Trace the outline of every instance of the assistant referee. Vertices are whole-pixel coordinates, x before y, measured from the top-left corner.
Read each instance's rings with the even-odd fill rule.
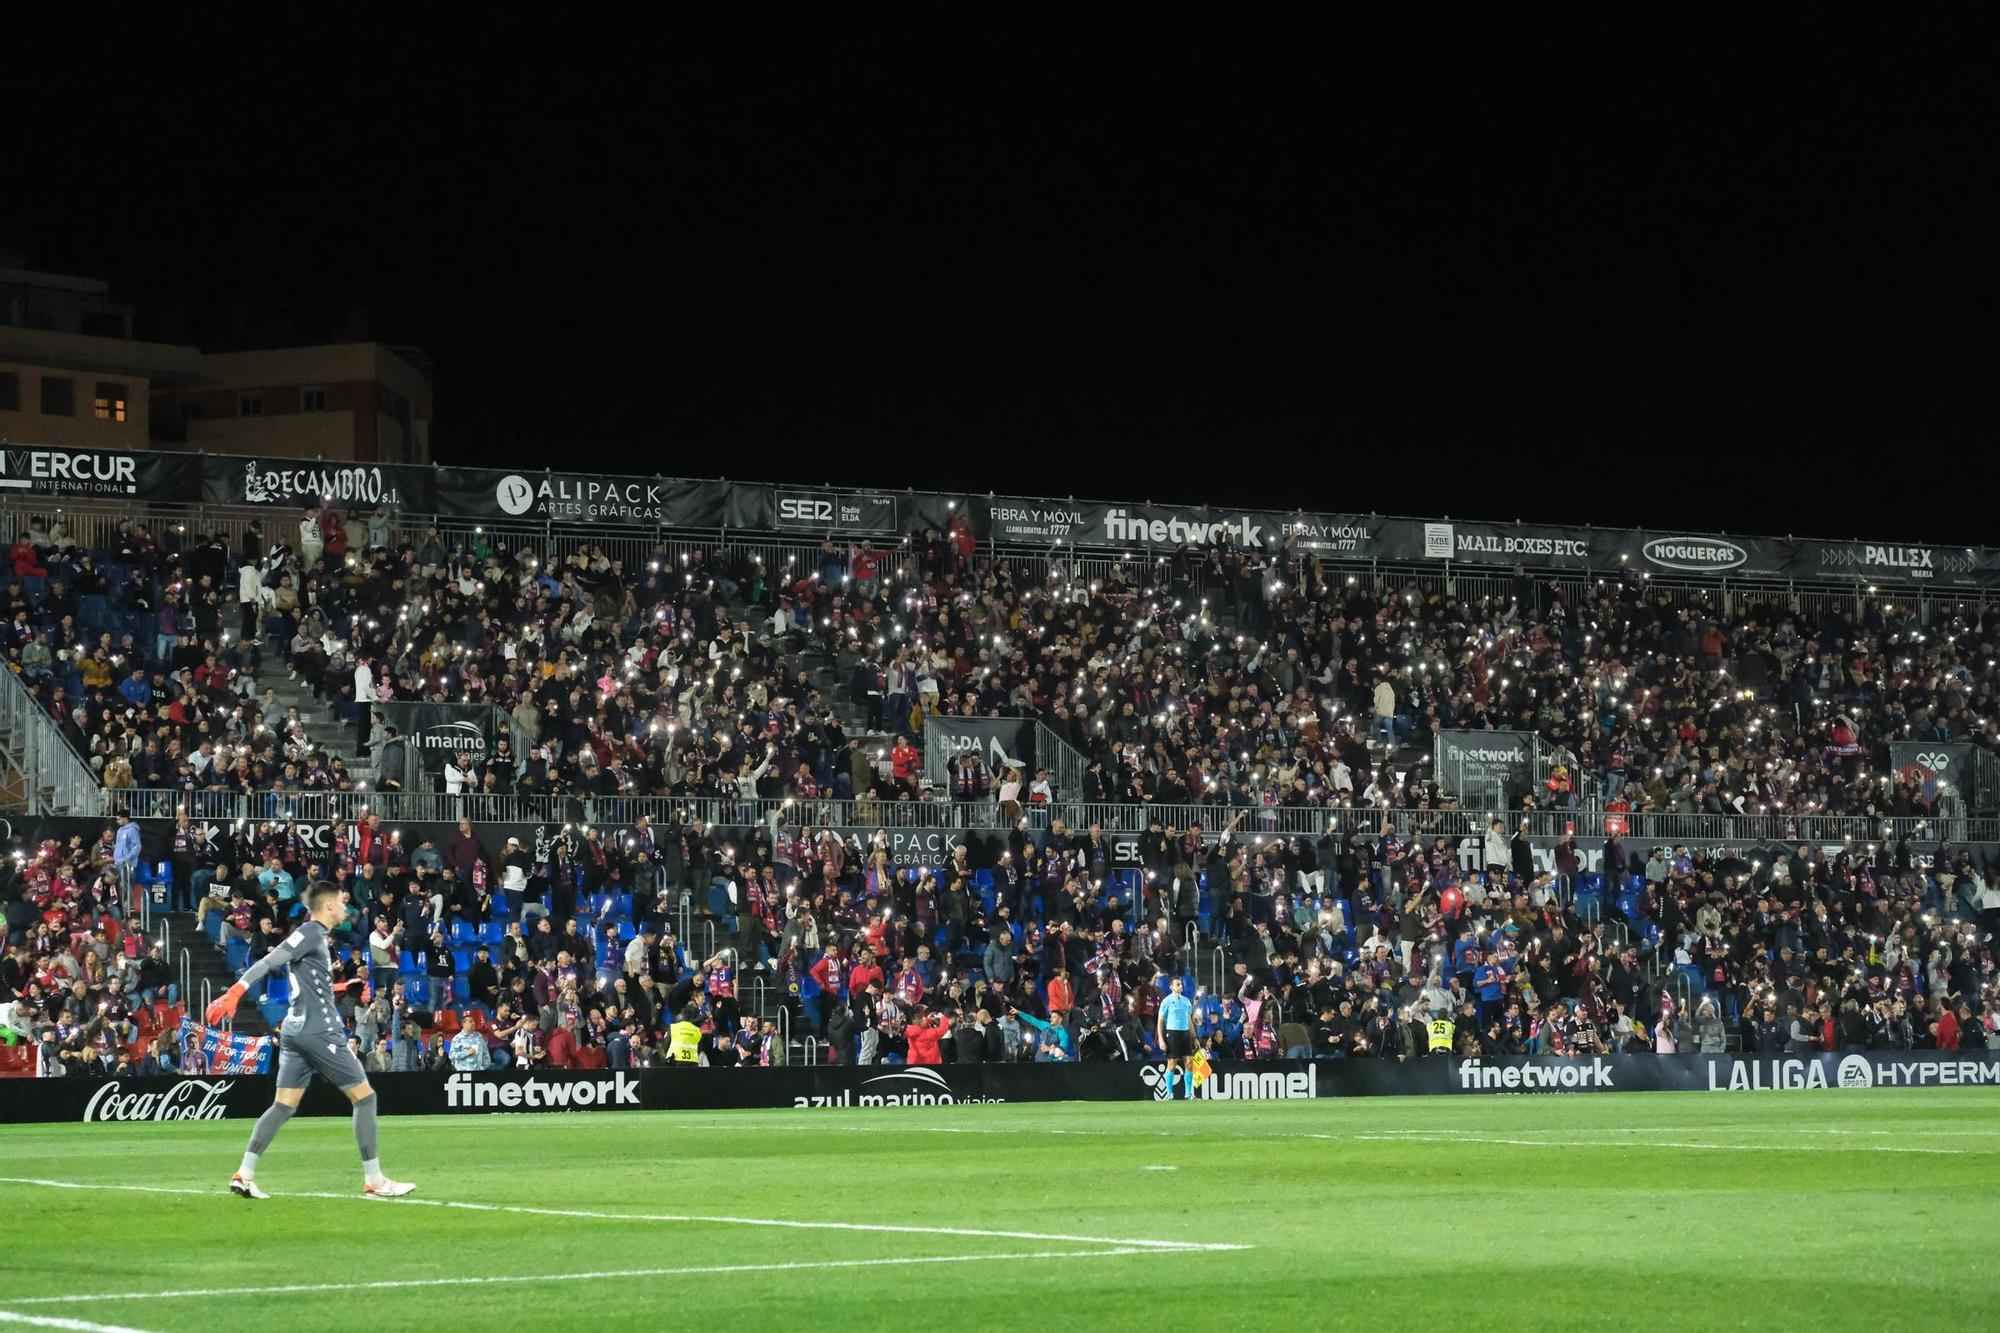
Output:
[[[1183,992],[1183,979],[1176,975],[1170,981],[1170,993],[1162,1000],[1156,1021],[1156,1034],[1167,1056],[1166,1085],[1168,1098],[1173,1099],[1176,1073],[1180,1075],[1186,1099],[1192,1099],[1193,1089],[1192,1080],[1183,1062],[1193,1054],[1192,1017],[1193,1003]]]

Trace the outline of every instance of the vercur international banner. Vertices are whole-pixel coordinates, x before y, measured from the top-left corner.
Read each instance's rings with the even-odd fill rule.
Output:
[[[395,701],[377,705],[388,725],[395,726],[421,761],[426,773],[441,773],[448,762],[461,753],[480,760],[487,757],[495,750],[501,731],[496,708],[487,704],[447,704]]]
[[[169,503],[191,502],[200,498],[198,462],[195,456],[161,452],[88,449],[61,446],[0,444],[0,496],[15,494],[78,498],[127,499]]]
[[[425,514],[437,508],[432,468],[303,460],[280,460],[204,455],[200,458],[202,499],[209,504],[262,505],[298,508],[322,502],[345,508],[372,508],[380,505]]]

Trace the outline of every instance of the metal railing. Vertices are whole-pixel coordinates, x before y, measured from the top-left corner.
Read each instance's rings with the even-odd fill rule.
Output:
[[[1893,817],[1822,814],[1687,814],[1574,809],[1564,810],[1290,807],[1058,802],[1033,809],[1038,828],[1059,817],[1072,831],[1143,832],[1154,819],[1175,832],[1199,827],[1210,835],[1235,822],[1235,836],[1253,845],[1283,838],[1394,832],[1403,838],[1481,838],[1496,818],[1508,832],[1525,822],[1530,837],[1549,840],[1570,834],[1594,846],[1615,833],[1628,846],[1695,841],[1750,844],[1803,842],[1818,845],[1852,842],[1859,851],[1907,838],[1914,844],[2000,842],[2000,817]],[[401,823],[473,821],[609,828],[627,827],[644,815],[662,827],[698,820],[722,828],[830,826],[863,832],[880,830],[891,837],[958,832],[1003,833],[1010,827],[993,801],[757,800],[655,796],[584,797],[376,792],[244,792],[133,788],[104,792],[99,812],[125,809],[138,818],[170,818],[184,810],[195,822],[255,825],[293,820],[303,823],[350,822],[372,812],[390,829]],[[941,859],[949,854],[949,839],[913,850],[935,850]]]
[[[10,758],[22,773],[29,812],[41,814],[89,814],[101,809],[101,789],[96,778],[17,674],[10,670],[0,672],[0,727]]]

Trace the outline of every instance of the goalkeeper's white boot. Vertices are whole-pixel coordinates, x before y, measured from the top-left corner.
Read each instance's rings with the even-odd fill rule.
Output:
[[[364,1193],[368,1198],[394,1198],[412,1193],[415,1187],[413,1183],[395,1181],[385,1177],[376,1181],[365,1184]]]
[[[238,1197],[259,1200],[267,1199],[269,1196],[257,1186],[252,1177],[237,1174],[232,1176],[229,1186],[230,1192]]]

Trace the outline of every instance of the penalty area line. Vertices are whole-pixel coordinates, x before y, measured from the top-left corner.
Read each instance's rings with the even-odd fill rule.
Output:
[[[73,1333],[144,1333],[148,1332],[124,1326],[104,1324],[57,1316],[37,1316],[20,1314],[0,1309],[0,1324],[11,1324],[73,1331]]]
[[[1377,1134],[1360,1134],[1351,1136],[1358,1141],[1408,1144],[1431,1143],[1469,1143],[1567,1150],[1596,1149],[1623,1151],[1638,1148],[1676,1148],[1707,1151],[1813,1153],[1833,1151],[1941,1155],[1966,1155],[1969,1149],[1899,1145],[1859,1144],[1832,1150],[1816,1145],[1788,1145],[1768,1143],[1729,1143],[1644,1139],[1592,1140],[1579,1138],[1536,1140],[1468,1133],[1422,1134],[1411,1132]]]
[[[909,1256],[837,1260],[641,1268],[548,1274],[509,1274],[473,1277],[452,1277],[173,1289],[138,1292],[85,1293],[11,1301],[16,1305],[45,1305],[137,1300],[149,1301],[204,1298],[543,1283],[785,1271],[831,1270],[1026,1260],[1052,1260],[1194,1252],[1197,1247],[1169,1250],[1153,1247],[1119,1246],[1105,1249],[932,1256]],[[0,1314],[0,1320],[106,1333],[143,1333],[77,1321]]]
[[[686,1223],[791,1229],[1058,1242],[1172,1252],[1243,1250],[1250,1245],[976,1228],[663,1213],[633,1213],[493,1204],[409,1197],[371,1200],[357,1193],[314,1192],[278,1193],[275,1198],[304,1198],[370,1202],[378,1206],[449,1208],[470,1211],[622,1222]],[[42,1178],[0,1177],[0,1183],[70,1190],[92,1190],[217,1198],[227,1197],[225,1190],[67,1181]]]

